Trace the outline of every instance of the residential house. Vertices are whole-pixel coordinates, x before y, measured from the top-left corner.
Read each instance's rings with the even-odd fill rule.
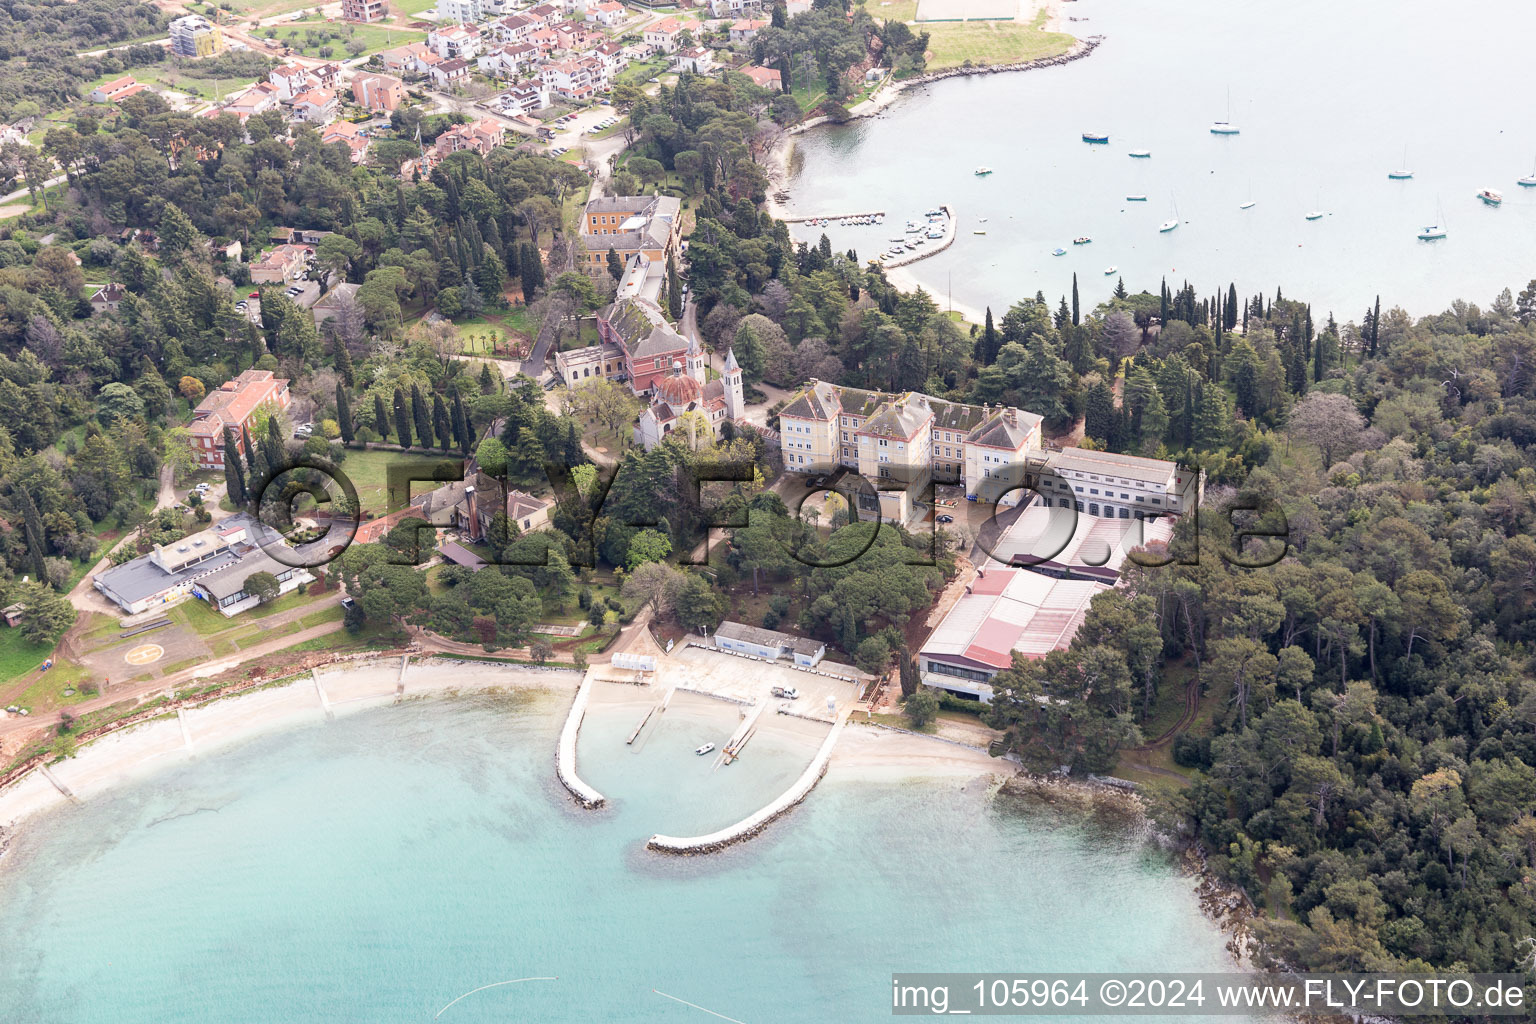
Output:
[[[432,67],[429,73],[438,89],[450,89],[467,81],[470,74],[470,63],[464,58],[454,58],[442,62]]]
[[[107,285],[101,286],[90,296],[89,301],[94,315],[106,312],[114,312],[118,309],[121,302],[126,293],[126,289],[120,284],[110,281]]]
[[[229,102],[224,109],[229,113],[235,114],[243,121],[254,114],[263,113],[279,106],[280,96],[278,88],[269,82],[261,82],[254,85],[244,93]]]
[[[222,52],[225,46],[220,29],[203,16],[193,14],[174,19],[169,25],[170,51],[178,56],[191,57],[206,57]]]
[[[352,164],[357,164],[363,161],[371,141],[353,122],[338,120],[324,126],[321,131],[321,140],[323,144],[342,143],[348,147]]]
[[[631,254],[641,252],[651,259],[664,263],[669,256],[675,257],[679,250],[681,223],[681,203],[675,196],[640,196],[596,197],[589,201],[584,211],[581,234],[586,254],[586,269],[593,273],[600,273],[605,269],[607,249],[613,248],[626,263]]]
[[[340,83],[340,77],[341,69],[339,64],[330,62],[311,69],[310,73],[317,79],[320,87],[335,91]]]
[[[295,116],[311,124],[324,125],[337,117],[340,105],[335,93],[331,89],[316,88],[309,90],[294,98],[293,109]]]
[[[224,441],[226,430],[236,430],[236,448],[244,454],[244,434],[259,412],[277,413],[287,409],[291,401],[288,379],[275,378],[272,371],[249,369],[205,396],[194,410],[193,419],[188,428],[193,449],[197,453],[199,466],[205,469],[222,469],[224,465]]]
[[[591,99],[598,89],[602,74],[601,64],[597,61],[568,59],[546,64],[541,71],[541,80],[548,89],[564,99],[575,102],[583,102]]]
[[[497,20],[489,26],[492,35],[499,41],[505,43],[518,43],[526,41],[529,35],[543,23],[525,14],[512,14]]]
[[[523,13],[546,27],[551,27],[561,20],[564,12],[560,8],[548,3],[544,3],[536,6]]]
[[[355,283],[344,282],[337,285],[310,308],[317,327],[328,320],[341,315],[343,308],[350,302],[355,302],[356,293],[361,285]]]
[[[746,65],[740,69],[740,72],[750,78],[758,87],[782,92],[782,78],[780,70],[756,65]]]
[[[679,48],[679,36],[687,27],[676,18],[668,17],[645,28],[642,34],[643,41],[653,47],[655,51],[670,54]]]
[[[434,152],[439,160],[451,153],[463,150],[471,150],[485,156],[504,142],[504,127],[497,121],[487,117],[473,122],[455,125],[438,136],[434,145]]]
[[[595,4],[588,6],[585,16],[586,21],[596,23],[611,28],[621,23],[625,17],[625,9],[623,5],[615,0],[599,0]]]
[[[543,54],[551,54],[560,47],[560,36],[553,28],[546,26],[539,26],[527,35],[527,42],[535,47]]]
[[[312,88],[320,87],[320,82],[305,68],[295,64],[286,64],[273,69],[269,73],[268,80],[278,89],[280,101],[288,102]]]
[[[477,64],[479,71],[484,74],[500,78],[507,78],[515,76],[525,67],[530,66],[539,56],[536,48],[525,43],[501,44],[477,57]]]
[[[427,42],[430,48],[445,60],[459,59],[472,60],[482,49],[482,34],[476,25],[453,25],[445,28],[441,27],[435,28],[428,33]]]
[[[709,9],[712,16],[716,18],[737,17],[741,15],[747,6],[746,0],[709,0]]]
[[[517,84],[504,95],[503,108],[511,115],[521,114],[525,115],[537,113],[550,105],[549,92],[542,82],[535,80]]]
[[[96,103],[115,103],[146,88],[144,84],[138,83],[132,75],[121,77],[105,83],[93,89],[89,95],[91,102]]]
[[[299,245],[281,244],[262,254],[249,265],[251,279],[253,283],[262,284],[266,283],[285,284],[292,280],[304,269],[307,253],[305,247]]]
[[[626,66],[627,61],[623,54],[624,48],[622,44],[611,40],[606,40],[592,48],[591,55],[602,61],[611,81],[612,74]]]
[[[734,22],[729,29],[729,39],[732,44],[748,43],[757,37],[758,32],[770,25],[770,21],[759,19],[744,19]]]
[[[685,49],[679,50],[675,57],[674,68],[680,72],[689,72],[697,74],[705,74],[714,68],[713,51],[702,47],[692,47]]]
[[[364,23],[370,23],[383,20],[387,13],[387,7],[386,0],[342,0],[341,10],[343,20],[351,22]]]
[[[418,71],[418,58],[424,53],[432,51],[424,42],[414,42],[406,45],[382,51],[379,56],[386,71],[397,73],[412,73]]]
[[[404,102],[406,93],[402,79],[387,75],[370,73],[358,73],[352,80],[352,94],[355,102],[373,112],[394,111]]]
[[[436,9],[438,24],[470,24],[481,21],[486,15],[482,0],[437,0]]]

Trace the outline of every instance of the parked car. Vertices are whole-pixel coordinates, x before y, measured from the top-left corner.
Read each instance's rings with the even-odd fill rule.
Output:
[[[936,521],[941,524],[949,524],[954,522],[954,517],[950,515],[941,515],[936,517]]]
[[[253,299],[259,299],[260,295],[260,291],[253,291],[246,297]]]
[[[772,689],[772,695],[777,698],[789,699],[792,700],[797,699],[799,695],[797,689],[793,687],[775,686]]]

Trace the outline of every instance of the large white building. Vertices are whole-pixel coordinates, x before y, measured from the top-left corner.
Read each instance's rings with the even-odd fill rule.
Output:
[[[878,491],[878,510],[882,518],[905,524],[934,483],[963,483],[968,498],[1011,506],[1019,500],[1030,456],[1041,449],[1041,416],[1013,408],[948,402],[913,392],[894,394],[850,388],[813,380],[779,414],[785,470],[809,474],[824,474],[841,467],[855,470]],[[876,498],[860,495],[861,512],[875,513]]]

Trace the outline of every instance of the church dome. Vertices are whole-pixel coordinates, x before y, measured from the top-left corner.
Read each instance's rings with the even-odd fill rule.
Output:
[[[657,386],[658,395],[664,401],[676,409],[682,409],[699,400],[702,394],[701,386],[694,378],[678,373],[663,379]]]

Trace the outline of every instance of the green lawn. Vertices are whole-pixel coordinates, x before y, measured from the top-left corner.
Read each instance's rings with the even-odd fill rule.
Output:
[[[394,0],[391,6],[394,11],[403,16],[412,16],[435,7],[435,0]]]
[[[933,71],[961,66],[967,62],[976,65],[1016,63],[1064,53],[1077,41],[1071,35],[1042,31],[1046,13],[1042,10],[1034,21],[1028,25],[1015,22],[986,22],[925,24],[921,27],[930,34],[928,67]]]
[[[664,56],[644,61],[632,63],[620,71],[614,77],[614,84],[628,83],[638,85],[645,85],[651,77],[658,77],[670,66],[668,61]]]
[[[918,4],[917,0],[890,0],[886,3],[879,0],[874,0],[865,3],[865,8],[870,15],[878,21],[895,21],[910,22],[916,19]]]
[[[388,470],[391,465],[406,467],[429,467],[449,457],[419,452],[364,451],[350,451],[341,467],[356,488],[361,508],[365,512],[381,515],[404,506],[412,495],[419,494],[440,485],[431,481],[429,474],[416,470],[414,475],[428,476],[428,479],[411,483],[409,494],[403,493],[392,496],[388,493]],[[402,468],[401,473],[411,474]]]
[[[303,617],[299,622],[302,629],[308,629],[328,622],[339,621],[345,617],[345,610],[339,605],[333,605]]]
[[[23,638],[20,628],[0,628],[0,683],[16,680],[37,669],[53,650],[53,644],[30,644]]]
[[[363,54],[370,54],[425,39],[424,33],[385,25],[352,25],[336,22],[311,22],[283,23],[276,26],[278,39],[296,52],[305,56],[339,60],[350,59],[353,55],[346,44],[354,39],[364,43]],[[305,35],[309,32],[319,33],[320,38],[312,42]],[[328,47],[333,51],[327,55],[319,51]],[[267,29],[263,29],[260,36],[265,37]]]
[[[254,84],[255,78],[228,78],[218,79],[203,77],[193,73],[197,68],[194,64],[191,68],[157,67],[142,67],[130,69],[127,73],[140,83],[155,84],[190,94],[208,100],[232,96]],[[81,88],[86,95],[94,88],[106,81],[121,77],[123,73],[105,75]]]
[[[224,631],[231,628],[234,623],[215,610],[204,601],[193,598],[185,601],[172,610],[168,615],[172,620],[183,626],[191,629],[201,637]]]

